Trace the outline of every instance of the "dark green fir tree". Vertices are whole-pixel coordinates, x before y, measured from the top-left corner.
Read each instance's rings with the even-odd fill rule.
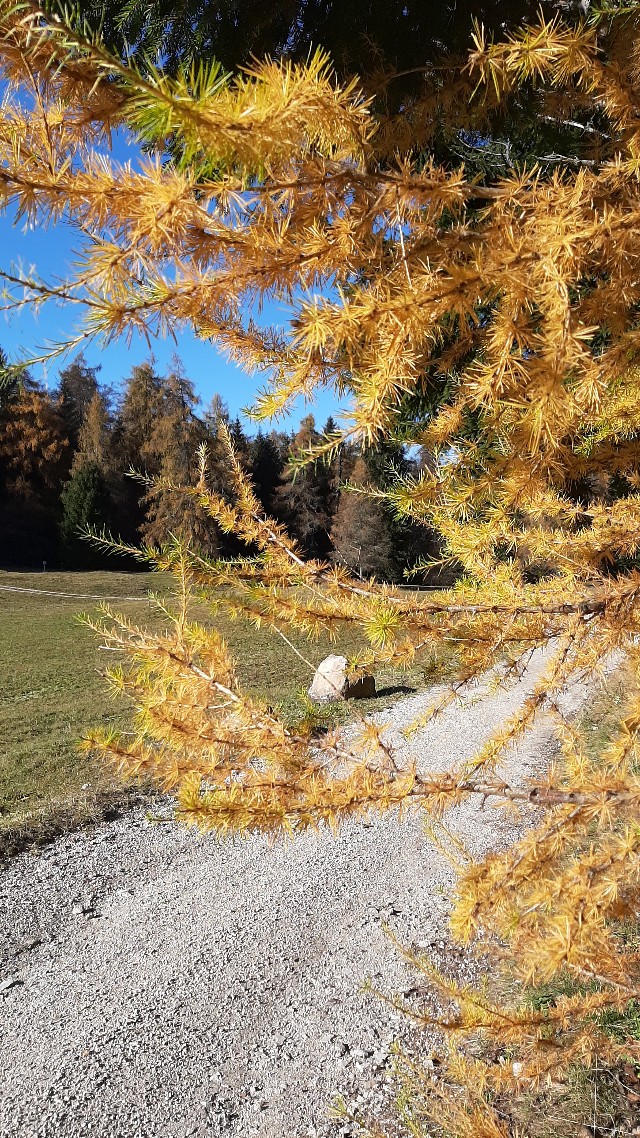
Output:
[[[88,462],[78,467],[63,489],[61,496],[60,542],[62,563],[69,569],[92,569],[102,567],[105,555],[95,549],[82,536],[88,529],[99,530],[108,526],[110,519],[110,502],[103,474],[96,463]]]

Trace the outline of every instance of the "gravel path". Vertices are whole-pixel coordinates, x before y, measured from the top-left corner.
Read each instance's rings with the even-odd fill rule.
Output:
[[[343,1092],[351,1105],[371,1107],[383,1096],[390,1046],[406,1030],[405,1021],[380,999],[360,991],[365,976],[390,993],[408,992],[415,980],[382,930],[388,924],[403,942],[445,951],[448,899],[454,882],[449,866],[424,838],[418,818],[388,818],[345,826],[337,838],[323,832],[271,847],[258,837],[221,844],[168,824],[157,824],[141,812],[64,837],[40,853],[20,855],[0,877],[0,1053],[0,1136],[67,1136],[268,1138],[329,1134],[327,1111],[335,1092]],[[434,696],[423,692],[380,714],[396,744],[419,752],[424,766],[438,771],[472,753],[489,730],[519,706],[532,680],[528,678],[509,690],[476,696],[446,713],[407,744],[399,733]],[[478,854],[514,836],[501,812],[466,804],[455,812],[455,828]],[[542,722],[507,762],[514,777],[521,778],[545,761],[553,744]],[[575,705],[585,692],[573,691]]]

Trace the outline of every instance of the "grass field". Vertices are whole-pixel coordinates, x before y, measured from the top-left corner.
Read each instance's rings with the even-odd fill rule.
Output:
[[[77,620],[79,613],[98,610],[98,600],[48,595],[39,590],[113,598],[112,607],[144,625],[155,618],[145,595],[163,584],[157,575],[138,573],[0,573],[0,674],[3,678],[0,693],[0,850],[22,843],[28,836],[44,836],[98,815],[123,800],[123,788],[108,769],[78,753],[77,741],[89,727],[126,720],[126,706],[110,697],[98,670],[103,666],[95,636]],[[289,717],[294,714],[300,691],[307,687],[312,675],[301,660],[274,634],[222,618],[216,619],[237,658],[239,681]],[[406,691],[425,686],[425,677],[419,670],[408,675],[378,675],[379,697],[357,704],[360,711],[387,706]],[[336,647],[327,640],[309,644],[299,639],[295,641],[314,665]],[[345,719],[350,709],[338,704],[330,715]],[[358,647],[356,641],[338,646],[347,654]]]

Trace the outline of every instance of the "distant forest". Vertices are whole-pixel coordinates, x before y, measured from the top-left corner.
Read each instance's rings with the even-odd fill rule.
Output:
[[[264,510],[286,525],[307,558],[331,559],[349,567],[356,575],[399,581],[407,568],[437,555],[436,537],[423,527],[396,520],[381,499],[345,488],[345,483],[365,489],[382,488],[397,474],[417,473],[423,459],[408,456],[399,444],[363,453],[344,444],[330,462],[296,469],[291,460],[337,427],[331,418],[318,430],[312,415],[306,416],[293,434],[274,430],[247,436],[239,419],[230,420],[226,407],[217,395],[202,414],[194,388],[176,356],[167,375],[158,373],[153,359],[135,367],[116,390],[98,382],[98,372],[80,355],[60,372],[56,388],[48,390],[0,356],[0,567],[19,569],[74,569],[123,568],[122,562],[97,549],[80,536],[88,528],[107,531],[128,544],[161,544],[177,533],[209,557],[225,557],[240,553],[234,539],[224,535],[190,497],[151,484],[156,479],[184,486],[195,482],[198,447],[205,442],[209,453],[209,481],[218,491],[228,490],[227,460],[217,434],[221,418],[227,422],[237,452],[250,476]],[[131,477],[132,470],[148,481]]]

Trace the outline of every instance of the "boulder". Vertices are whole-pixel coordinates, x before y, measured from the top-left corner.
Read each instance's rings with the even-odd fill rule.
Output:
[[[344,656],[332,654],[325,658],[317,668],[312,684],[308,690],[308,695],[314,703],[325,703],[334,701],[344,698],[352,698],[356,699],[371,698],[376,694],[375,678],[369,674],[351,683],[346,679],[347,660]]]
[[[316,703],[325,703],[342,699],[348,686],[346,671],[348,660],[342,655],[331,654],[322,661],[317,669],[308,692],[310,699]]]
[[[373,698],[376,694],[376,686],[375,677],[371,675],[366,675],[351,683],[348,683],[345,693],[346,698],[361,699]]]

